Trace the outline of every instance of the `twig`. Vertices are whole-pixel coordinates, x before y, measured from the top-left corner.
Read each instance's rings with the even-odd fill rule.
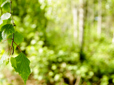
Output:
[[[18,48],[20,51],[21,52],[22,52],[19,46],[14,42],[14,43]]]
[[[14,34],[13,32],[12,41],[11,45],[12,47],[12,56],[14,53],[14,48],[13,44],[14,40]]]
[[[12,22],[13,26],[15,26],[14,19],[13,21],[12,11],[11,13],[12,9],[12,1],[10,0],[10,11]]]
[[[11,5],[12,7],[12,1],[10,0],[10,11],[12,22],[13,26],[15,26],[15,24],[13,19],[12,12],[11,13],[12,9]],[[12,56],[14,53],[14,48],[13,44],[14,40],[14,34],[13,32],[12,38],[12,42],[11,47],[12,45]]]
[[[0,43],[2,43],[8,40],[9,40],[13,39],[11,38],[4,40],[1,42]]]

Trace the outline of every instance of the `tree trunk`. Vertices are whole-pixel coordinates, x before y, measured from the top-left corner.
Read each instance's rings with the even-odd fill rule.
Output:
[[[77,31],[77,18],[78,20],[77,16],[78,17],[77,13],[78,15],[77,11],[78,12],[77,8],[74,6],[72,10],[73,16],[73,31],[74,43],[77,39],[77,34],[78,36]]]
[[[81,77],[82,76],[77,76],[77,79],[74,85],[80,85]]]
[[[101,10],[102,5],[102,1],[100,0],[98,0],[98,9],[99,7],[98,12],[98,22],[97,31],[99,38],[101,34],[101,28],[102,16],[101,17],[102,13],[102,8]]]
[[[83,4],[83,0],[79,0],[79,5],[80,3],[79,10],[79,38],[80,48],[82,49],[83,48],[83,44],[84,32],[84,13]]]
[[[114,45],[114,31],[113,34],[112,42]]]

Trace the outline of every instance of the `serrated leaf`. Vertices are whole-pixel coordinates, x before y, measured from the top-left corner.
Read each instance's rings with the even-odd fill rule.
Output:
[[[2,39],[2,32],[0,30],[0,42]]]
[[[30,62],[26,56],[22,53],[21,53],[16,57],[15,58],[16,62],[16,66],[15,67],[14,63],[10,62],[12,63],[12,67],[14,68],[16,72],[18,72],[20,76],[21,76],[24,81],[25,84],[31,72],[30,71],[30,67],[29,66]]]
[[[10,61],[11,60],[12,67],[13,67],[17,68],[16,59],[12,57],[11,57]]]
[[[22,35],[21,33],[20,35],[20,33],[16,31],[14,34],[14,41],[18,46],[22,41],[23,43],[24,37]],[[8,40],[8,41],[11,46],[12,41],[13,40]],[[12,38],[12,34],[10,35],[9,36],[8,38]],[[16,46],[15,43],[14,45]]]
[[[9,13],[5,13],[1,16],[1,20],[6,20],[10,18],[11,16],[11,14]]]
[[[12,24],[8,24],[4,25],[1,29],[2,33],[2,38],[5,39],[6,38],[11,34],[15,32],[14,28]]]

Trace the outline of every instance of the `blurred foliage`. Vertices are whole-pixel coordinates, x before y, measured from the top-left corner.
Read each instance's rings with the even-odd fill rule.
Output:
[[[89,20],[88,16],[85,22],[85,39],[83,55],[85,58],[83,62],[80,60],[80,56],[79,52],[80,48],[78,40],[75,40],[73,36],[73,26],[72,5],[75,3],[80,3],[76,0],[73,0],[73,2],[70,0],[17,0],[12,0],[13,15],[14,21],[16,25],[16,30],[20,32],[24,37],[24,42],[23,42],[19,45],[22,51],[27,55],[30,60],[31,64],[32,74],[31,74],[37,83],[31,82],[35,85],[74,85],[77,80],[79,75],[81,77],[80,81],[81,85],[109,85],[114,84],[114,72],[113,74],[114,68],[114,45],[111,40],[112,40],[113,30],[114,32],[113,25],[113,19],[114,1],[112,0],[106,0],[102,2],[102,4],[103,28],[102,26],[103,31],[99,38],[96,33],[97,23],[98,1],[94,0],[91,1],[94,1],[87,4],[90,5],[89,9],[90,7],[91,9],[91,5],[94,5],[94,17],[93,21]],[[8,64],[5,70],[4,66],[6,65],[1,65],[0,68],[0,84],[3,85],[17,85],[14,78],[10,83],[7,77],[8,77],[12,76],[6,76],[10,74],[5,74],[7,68],[11,75],[16,75],[16,74]],[[5,48],[5,43],[1,43],[3,44],[0,44],[0,56],[2,56],[5,51],[1,48]],[[107,20],[106,18],[107,16],[111,17],[109,25],[110,29],[106,26],[105,25]],[[4,7],[0,13],[4,12],[4,13],[9,11],[10,10],[5,8],[6,6],[4,6]],[[3,24],[8,22],[6,22],[5,19]],[[18,53],[18,49],[15,54]],[[5,4],[8,6],[10,4]],[[75,4],[76,6],[79,4]],[[87,0],[84,1],[87,2]]]

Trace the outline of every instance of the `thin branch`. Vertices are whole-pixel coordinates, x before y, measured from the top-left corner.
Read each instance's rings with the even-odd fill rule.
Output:
[[[12,56],[14,53],[14,48],[13,44],[14,40],[14,34],[13,32],[12,41],[11,45],[12,47]]]
[[[12,1],[10,0],[10,10],[11,18],[13,26],[15,26],[15,25],[12,14]]]
[[[13,26],[15,26],[15,25],[12,14],[12,1],[10,0],[10,11],[12,22]],[[14,53],[14,48],[13,44],[14,40],[14,34],[13,32],[12,38],[12,42],[11,47],[12,45],[12,56]]]
[[[0,43],[0,44],[8,40],[9,40],[13,39],[11,38],[4,40],[1,42]]]
[[[21,52],[22,52],[19,46],[14,42],[14,43],[18,48],[20,51]]]
[[[9,49],[6,49],[4,53],[6,52],[7,53]]]

